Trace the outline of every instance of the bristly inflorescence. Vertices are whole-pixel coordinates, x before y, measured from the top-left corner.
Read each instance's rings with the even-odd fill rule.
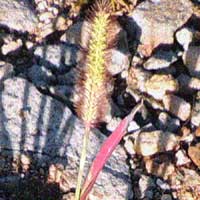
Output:
[[[110,96],[108,86],[111,82],[111,77],[107,69],[111,59],[111,49],[115,43],[116,39],[115,28],[117,23],[115,19],[111,16],[110,11],[111,7],[107,0],[101,0],[94,5],[89,12],[87,19],[89,25],[87,30],[89,35],[88,41],[83,43],[88,45],[84,46],[85,57],[79,66],[79,74],[76,85],[76,95],[78,95],[77,101],[75,103],[76,110],[78,115],[83,121],[86,126],[91,127],[96,126],[99,122],[103,121],[106,114],[109,103],[109,98]]]

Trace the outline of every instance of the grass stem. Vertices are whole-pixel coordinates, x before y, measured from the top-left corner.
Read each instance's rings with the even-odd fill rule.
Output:
[[[75,195],[75,200],[79,200],[80,198],[81,187],[83,175],[85,163],[86,159],[87,151],[88,142],[90,130],[90,127],[85,127],[85,131],[83,140],[83,144],[81,152],[81,156],[80,160],[79,169],[78,175],[77,184]]]

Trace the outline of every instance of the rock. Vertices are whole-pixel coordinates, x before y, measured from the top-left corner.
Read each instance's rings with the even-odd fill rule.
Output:
[[[163,131],[165,130],[171,132],[175,132],[179,129],[180,125],[180,120],[178,119],[172,118],[165,112],[161,112],[158,117],[158,119],[156,123],[156,125],[158,128],[159,129],[163,130]]]
[[[113,75],[119,74],[121,72],[129,67],[129,56],[130,54],[128,48],[127,36],[125,31],[120,27],[117,27],[118,38],[117,42],[116,47],[112,48],[111,51],[111,63],[108,67],[109,72]],[[61,38],[61,41],[65,42],[69,42],[78,45],[81,43],[82,47],[88,49],[87,44],[89,37],[88,28],[89,30],[90,25],[88,22],[84,21],[85,22],[78,22],[72,25]]]
[[[145,161],[145,165],[147,172],[156,176],[163,178],[165,180],[166,180],[172,175],[175,170],[175,167],[171,160],[172,159],[168,157],[170,156],[163,155],[162,156],[158,156],[152,159],[149,159]]]
[[[178,166],[185,165],[191,162],[191,161],[186,154],[187,153],[183,150],[179,150],[178,153],[177,151],[175,155],[176,159],[176,165]]]
[[[198,126],[196,127],[200,126],[200,92],[198,92],[196,96],[196,97],[194,105],[191,116],[191,123],[196,126]]]
[[[169,132],[164,132],[159,130],[155,130],[157,131],[143,132],[139,133],[134,142],[134,147],[136,152],[144,156],[148,156],[161,152],[169,151],[175,149],[178,145],[179,141],[178,137],[174,134]]]
[[[176,32],[176,38],[179,44],[183,46],[181,47],[183,47],[186,52],[188,48],[190,43],[192,42],[193,36],[193,31],[190,29],[186,27],[184,28],[183,28]]]
[[[39,46],[35,49],[34,54],[39,60],[39,64],[42,65],[43,65],[49,69],[50,69],[55,72],[62,74],[65,72],[69,71],[70,67],[76,65],[79,60],[80,60],[80,56],[81,56],[77,46],[69,44],[61,44],[59,45],[53,45]]]
[[[15,40],[17,41],[12,41],[7,44],[5,44],[1,47],[1,51],[3,55],[6,55],[11,52],[15,51],[21,47],[22,45],[22,40],[20,39]]]
[[[21,0],[22,1],[13,0],[9,0],[3,1],[5,0],[0,0],[0,25],[8,27],[10,29],[15,30],[21,32],[25,32],[34,33],[35,30],[37,25],[37,18],[35,14],[33,12],[30,5],[27,1]]]
[[[140,127],[137,123],[138,122],[132,121],[131,121],[128,126],[127,130],[128,132],[132,132],[137,130],[141,128]]]
[[[192,93],[190,94],[194,93],[195,90],[200,90],[200,80],[199,78],[191,77],[185,74],[181,74],[177,77],[180,87],[180,92],[184,93],[185,94]]]
[[[172,198],[170,194],[163,194],[161,198],[161,200],[172,200]]]
[[[130,34],[135,32],[132,30],[136,30],[136,37],[142,44],[143,48],[142,49],[147,52],[142,54],[151,55],[152,50],[161,44],[172,44],[174,40],[174,32],[180,27],[187,22],[187,20],[191,17],[192,13],[192,3],[188,0],[178,0],[175,2],[172,0],[161,0],[157,3],[153,3],[152,1],[146,1],[141,3],[136,7],[131,15],[132,20],[128,26],[128,30]]]
[[[198,200],[200,195],[200,178],[199,174],[195,171],[191,169],[184,168],[180,168],[170,177],[170,181],[171,187],[176,193],[177,199],[184,200]]]
[[[169,92],[176,92],[178,89],[178,82],[170,75],[168,75],[154,74],[151,78],[146,81],[145,84],[146,92],[150,95],[154,97],[154,98],[158,100],[162,100],[164,95],[168,93]]]
[[[178,59],[177,55],[172,51],[165,51],[159,50],[161,51],[158,51],[149,58],[144,64],[144,68],[148,70],[154,70],[166,68],[168,67]]]
[[[28,71],[28,73],[27,74],[29,79],[33,82],[35,86],[40,87],[47,87],[54,83],[56,81],[56,77],[53,75],[51,71],[43,66],[35,65],[34,65],[26,71]]]
[[[154,189],[155,185],[152,178],[149,177],[151,176],[148,176],[142,175],[140,179],[139,180],[139,189],[141,194],[140,198],[148,197],[146,198],[151,199],[152,199],[153,195],[153,193],[151,191],[153,187]]]
[[[200,167],[200,143],[199,143],[194,146],[190,146],[188,150],[188,154],[189,156],[195,164],[196,165],[199,167]]]
[[[198,127],[195,131],[195,135],[196,137],[200,137],[200,127]]]
[[[121,121],[121,118],[119,118],[113,117],[106,126],[106,127],[108,131],[113,132],[117,127]]]
[[[190,73],[190,75],[195,76],[199,78],[200,78],[200,48],[199,46],[195,46],[191,45],[185,53],[184,51],[183,58],[184,64],[185,64]]]
[[[156,183],[161,189],[165,191],[166,190],[170,190],[170,188],[169,184],[158,178],[156,181]]]
[[[144,70],[140,67],[131,67],[129,71],[129,73],[127,79],[127,84],[129,89],[134,90],[139,90],[141,92],[146,92],[146,86],[145,88],[146,81],[150,79],[151,75],[151,72],[146,71]]]
[[[185,121],[190,117],[191,111],[191,105],[187,102],[181,98],[171,94],[163,96],[163,101],[164,107],[165,109],[173,114],[182,120]]]
[[[9,63],[3,62],[5,61],[0,61],[0,83],[3,82],[4,79],[11,77],[11,76],[14,72],[13,69],[13,65]]]
[[[52,164],[63,163],[65,169],[62,178],[63,191],[69,191],[75,187],[84,130],[80,121],[74,116],[70,110],[61,103],[48,96],[41,94],[32,84],[21,78],[13,78],[4,81],[4,88],[1,92],[0,99],[0,146],[2,154],[6,154],[7,151],[14,155],[21,153],[31,153],[39,165],[46,163],[48,167]],[[123,149],[119,146],[118,146],[98,178],[97,182],[91,195],[99,194],[103,195],[103,199],[117,199],[122,200],[126,198],[131,198],[132,194],[130,189],[131,185],[129,171],[126,161],[126,155]],[[105,138],[98,130],[91,131],[86,168],[88,168],[93,159]],[[63,177],[69,177],[66,179]],[[25,111],[26,115],[23,114]]]

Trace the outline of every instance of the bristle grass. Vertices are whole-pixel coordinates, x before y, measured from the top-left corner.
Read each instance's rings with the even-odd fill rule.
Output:
[[[79,74],[76,85],[76,95],[78,96],[78,100],[75,102],[75,106],[78,116],[82,120],[85,127],[85,132],[83,142],[82,152],[81,154],[79,171],[75,196],[75,200],[79,200],[83,174],[85,159],[86,161],[86,152],[89,134],[91,128],[96,127],[100,122],[104,120],[107,110],[109,103],[109,98],[110,96],[108,88],[111,78],[107,68],[111,60],[110,49],[114,45],[115,38],[112,30],[115,26],[111,25],[112,19],[109,11],[111,7],[108,1],[104,0],[99,0],[101,1],[96,2],[89,12],[87,20],[90,25],[88,31],[90,36],[87,42],[83,42],[88,45],[84,49],[85,55],[84,59],[79,67]]]

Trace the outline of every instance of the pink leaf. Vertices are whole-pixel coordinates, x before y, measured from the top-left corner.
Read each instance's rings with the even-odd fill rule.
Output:
[[[100,150],[97,154],[90,168],[89,172],[82,189],[80,200],[85,200],[92,188],[96,180],[98,175],[116,147],[119,143],[122,138],[125,134],[129,123],[132,119],[137,111],[140,109],[143,104],[143,102],[142,102],[136,106],[130,114],[123,119],[115,130],[106,140],[103,144]]]

